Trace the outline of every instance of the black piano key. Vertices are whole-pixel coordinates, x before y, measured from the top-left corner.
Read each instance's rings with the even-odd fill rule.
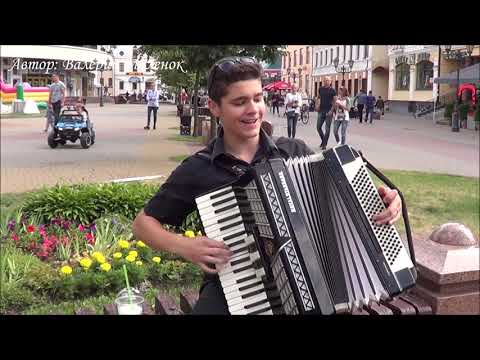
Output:
[[[255,291],[254,291],[248,294],[246,294],[241,296],[243,299],[247,299],[253,296],[258,295],[266,292],[265,291],[264,289],[260,289]],[[260,303],[256,304],[259,305],[259,304]],[[266,301],[268,301],[267,299]]]
[[[246,232],[247,231],[243,230],[242,231],[235,233],[231,235],[229,235],[223,238],[223,240],[224,242],[240,236],[246,234]]]
[[[235,242],[228,245],[229,247],[233,247],[241,244],[245,242],[245,239],[240,239],[242,240],[239,240]]]
[[[224,231],[230,228],[235,227],[239,225],[243,224],[243,220],[241,220],[239,221],[226,226],[222,227],[218,230],[223,231]]]
[[[224,191],[214,195],[210,196],[210,199],[213,200],[219,197],[223,196],[232,192],[232,189],[228,189]]]
[[[267,303],[265,307],[250,313],[247,315],[257,315],[265,312],[269,310],[271,310],[271,306],[268,304]]]
[[[244,258],[237,260],[231,262],[230,264],[232,267],[242,263],[250,260],[251,259],[247,256],[244,257]]]
[[[254,268],[252,264],[249,265],[232,271],[234,272],[232,273],[239,273],[246,270],[251,269],[253,269]]]
[[[220,224],[225,222],[236,218],[240,216],[240,215],[239,211],[238,213],[233,214],[224,218],[217,220],[217,223]]]
[[[238,290],[242,292],[249,289],[257,286],[262,284],[263,282],[260,280],[256,282],[249,285],[243,286],[244,287],[239,287]]]
[[[252,274],[254,275],[251,275],[236,281],[236,283],[240,285],[242,283],[247,281],[252,280],[256,278],[256,274]]]
[[[238,205],[236,204],[232,204],[227,206],[226,206],[222,208],[218,209],[213,212],[216,214],[218,214],[231,209],[236,207]]]
[[[248,310],[248,309],[253,308],[260,305],[267,303],[269,303],[269,300],[267,299],[263,299],[261,300],[260,300],[251,304],[245,305],[244,308]],[[258,295],[260,292],[257,294]]]
[[[215,207],[217,206],[235,199],[235,196],[231,196],[233,197],[229,197],[225,199],[221,200],[211,204],[211,207]]]

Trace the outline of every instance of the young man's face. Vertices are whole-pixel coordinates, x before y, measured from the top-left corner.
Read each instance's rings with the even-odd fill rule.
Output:
[[[265,111],[265,106],[261,83],[260,79],[239,81],[231,84],[227,87],[227,94],[221,98],[220,105],[209,99],[209,106],[210,110],[215,117],[221,117],[225,134],[232,135],[243,140],[258,136]]]

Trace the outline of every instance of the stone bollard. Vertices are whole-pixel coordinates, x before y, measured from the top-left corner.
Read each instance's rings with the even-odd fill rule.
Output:
[[[432,308],[434,314],[448,314],[452,315],[471,314],[480,314],[480,288],[479,275],[480,271],[479,256],[480,250],[478,241],[469,229],[462,224],[454,223],[447,223],[434,230],[427,240],[414,240],[415,253],[418,271],[417,285],[412,289],[412,293],[424,299]]]

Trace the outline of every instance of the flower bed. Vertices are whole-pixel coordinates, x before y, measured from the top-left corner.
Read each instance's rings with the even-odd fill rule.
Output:
[[[140,240],[133,237],[131,228],[133,211],[128,210],[130,218],[122,214],[106,214],[88,224],[77,221],[83,216],[78,216],[74,219],[46,216],[34,208],[19,206],[13,211],[3,217],[1,228],[2,254],[0,258],[0,279],[3,285],[0,296],[0,313],[18,313],[27,312],[30,307],[105,296],[109,299],[126,285],[122,268],[126,264],[131,286],[147,290],[156,287],[164,288],[191,285],[198,286],[201,276],[201,270],[195,265],[167,252],[153,250]],[[170,231],[178,233],[180,242],[186,236],[193,236],[199,232],[193,227],[186,231],[187,226],[195,223],[197,216],[193,214],[185,221],[184,226],[177,228],[169,227]],[[50,204],[50,214],[58,214],[54,207]],[[35,198],[37,202],[42,201],[37,192]],[[83,209],[79,208],[76,215],[83,214]],[[139,204],[143,204],[145,200],[137,200]]]

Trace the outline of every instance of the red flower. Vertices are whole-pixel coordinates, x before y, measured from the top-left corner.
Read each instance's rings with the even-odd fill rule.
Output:
[[[78,227],[78,230],[82,232],[84,231],[84,228],[82,224],[81,223]]]
[[[33,233],[35,231],[35,227],[33,225],[29,225],[27,228],[27,232],[29,233]]]
[[[94,237],[91,233],[87,233],[86,235],[85,233],[85,237],[88,243],[92,245],[94,245],[95,241]]]
[[[12,240],[14,241],[18,241],[19,240],[19,236],[18,238],[17,234],[14,233],[12,236]]]

